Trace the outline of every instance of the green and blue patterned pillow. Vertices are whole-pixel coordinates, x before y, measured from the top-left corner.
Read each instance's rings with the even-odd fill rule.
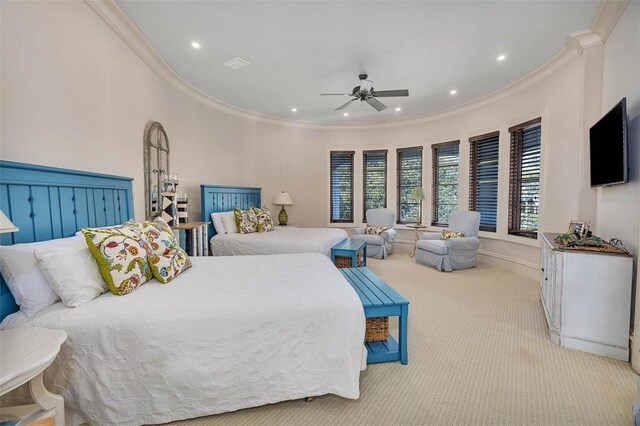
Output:
[[[258,208],[253,206],[254,213],[257,219],[257,232],[262,233],[272,231],[274,230],[274,225],[270,210],[266,207]]]
[[[252,233],[257,232],[258,228],[258,220],[253,207],[250,208],[244,211],[238,208],[234,208],[234,214],[237,227],[239,233],[244,234]]]
[[[152,250],[149,244],[143,235],[133,228],[125,226],[123,227],[89,228],[83,228],[81,231],[85,238],[89,249],[99,265],[100,272],[112,293],[119,295],[124,295],[133,291],[153,277],[147,258]]]

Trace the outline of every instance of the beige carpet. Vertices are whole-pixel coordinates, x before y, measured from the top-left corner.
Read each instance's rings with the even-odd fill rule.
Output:
[[[398,254],[385,261],[369,261],[370,268],[410,300],[409,331],[409,364],[390,363],[370,365],[361,375],[361,398],[354,401],[330,395],[317,398],[313,402],[292,401],[176,423],[180,425],[245,425],[268,424],[306,425],[310,424],[377,425],[451,424],[522,425],[628,425],[632,423],[631,411],[636,395],[636,376],[629,364],[556,346],[548,340],[546,326],[538,296],[538,286],[536,282],[502,270],[481,266],[472,270],[441,273],[416,264],[405,255]]]

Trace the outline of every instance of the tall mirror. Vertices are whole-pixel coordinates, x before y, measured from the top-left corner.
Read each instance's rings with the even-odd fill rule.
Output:
[[[161,123],[157,122],[151,122],[145,127],[144,140],[144,166],[145,188],[145,213],[147,221],[161,215],[161,193],[165,190],[163,187],[164,182],[169,175],[169,141],[165,130]]]

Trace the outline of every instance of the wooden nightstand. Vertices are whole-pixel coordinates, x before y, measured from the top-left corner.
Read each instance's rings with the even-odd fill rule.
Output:
[[[16,407],[2,407],[1,414],[5,416],[14,416],[20,419],[29,419],[25,424],[30,424],[54,417],[56,426],[64,426],[65,422],[64,414],[64,401],[62,397],[46,390],[43,383],[43,372],[54,360],[59,352],[62,344],[68,336],[64,331],[34,327],[20,327],[0,332],[0,396],[5,394],[28,382],[31,394],[35,404]]]

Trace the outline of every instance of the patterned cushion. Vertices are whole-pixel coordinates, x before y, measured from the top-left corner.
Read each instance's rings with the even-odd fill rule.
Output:
[[[157,218],[151,222],[144,222],[140,224],[129,224],[128,226],[139,229],[149,243],[151,250],[148,259],[150,267],[154,277],[162,283],[168,283],[179,274],[192,266],[192,264],[187,254],[179,245],[169,225],[162,218]]]
[[[81,231],[92,254],[98,263],[101,275],[113,294],[120,295],[128,294],[153,277],[147,258],[151,250],[148,242],[141,233],[131,227],[112,227],[110,228],[83,228]]]
[[[246,210],[237,209],[239,208],[234,209],[234,212],[236,223],[239,233],[246,234],[250,233],[257,232],[257,224],[258,220],[254,211],[253,207]]]
[[[254,207],[253,210],[257,218],[257,232],[262,233],[272,231],[274,230],[274,225],[270,210],[266,207],[260,208]]]
[[[443,240],[455,238],[460,238],[465,237],[465,233],[461,231],[454,231],[446,230],[442,230],[441,237],[442,241]]]
[[[387,228],[386,226],[381,227],[371,226],[367,225],[367,227],[365,233],[371,235],[379,235],[388,229]]]

